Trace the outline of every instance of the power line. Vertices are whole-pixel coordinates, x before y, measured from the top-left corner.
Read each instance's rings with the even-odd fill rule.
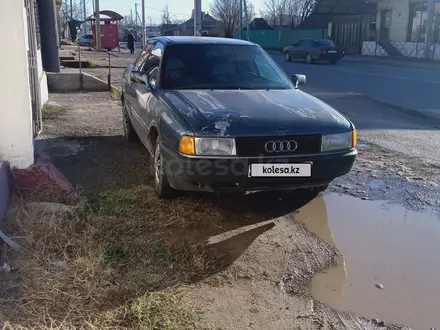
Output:
[[[179,16],[183,16],[187,17],[191,15],[178,13],[170,12],[168,13],[170,14]],[[159,9],[145,6],[147,7],[144,8],[156,11],[163,12],[163,9]]]

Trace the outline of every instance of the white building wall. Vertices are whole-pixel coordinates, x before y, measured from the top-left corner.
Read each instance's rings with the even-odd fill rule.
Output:
[[[37,52],[37,58],[38,74],[40,85],[39,83],[40,89],[40,107],[43,107],[46,102],[47,102],[49,97],[47,79],[47,75],[42,66],[42,54],[40,48]]]
[[[12,167],[25,168],[34,163],[31,99],[29,82],[28,61],[27,55],[28,43],[26,12],[24,5],[24,1],[17,1],[5,1],[3,5],[4,12],[7,13],[0,21],[0,31],[8,31],[8,45],[6,50],[0,53],[0,161],[8,161]]]
[[[380,29],[381,17],[381,10],[387,9],[391,10],[391,25],[389,33],[390,40],[393,41],[405,42],[407,39],[409,17],[410,5],[410,0],[379,0],[378,5],[378,12],[376,21],[377,23],[377,29]]]

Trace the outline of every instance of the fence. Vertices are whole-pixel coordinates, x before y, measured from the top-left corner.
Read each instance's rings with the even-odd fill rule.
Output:
[[[280,49],[292,44],[301,39],[306,38],[322,38],[327,37],[327,29],[306,30],[292,29],[281,29],[277,30],[250,30],[249,41],[253,42],[258,44],[264,48],[275,49]],[[234,38],[240,40],[239,31],[234,31]],[[241,39],[247,40],[247,31],[243,31]]]

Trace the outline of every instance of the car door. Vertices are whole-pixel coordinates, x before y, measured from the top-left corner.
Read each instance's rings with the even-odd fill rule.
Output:
[[[300,56],[301,47],[303,42],[303,40],[299,40],[299,41],[292,45],[292,47],[290,47],[290,56],[293,58],[299,58]]]
[[[164,46],[161,42],[157,42],[140,70],[145,73],[148,78],[148,84],[135,83],[135,102],[134,107],[135,113],[142,127],[142,136],[139,136],[146,146],[150,149],[148,134],[153,121],[154,108],[152,110],[151,105],[157,103],[152,100],[156,97],[154,91],[158,77]]]
[[[155,43],[148,43],[145,48],[139,56],[134,63],[129,65],[126,72],[126,76],[124,78],[124,83],[123,90],[125,102],[128,109],[130,115],[132,115],[132,112],[135,111],[136,97],[136,83],[130,80],[130,71],[141,71],[151,52],[153,48]]]
[[[300,58],[302,59],[306,57],[306,53],[307,55],[311,50],[311,40],[309,39],[303,39],[302,41],[301,39],[301,44],[298,50],[298,58]]]

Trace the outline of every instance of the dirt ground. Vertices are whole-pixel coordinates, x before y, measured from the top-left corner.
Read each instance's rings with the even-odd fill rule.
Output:
[[[295,217],[300,207],[309,207],[312,211],[320,199],[303,193],[253,194],[240,197],[190,194],[168,201],[158,201],[152,188],[151,168],[146,150],[139,143],[129,144],[122,139],[122,118],[119,104],[107,93],[80,93],[76,94],[50,94],[51,110],[44,117],[44,132],[36,143],[37,151],[46,153],[85,198],[87,216],[73,216],[56,216],[46,208],[44,212],[36,210],[24,212],[18,200],[18,225],[13,225],[10,229],[22,244],[35,250],[34,256],[18,263],[15,281],[25,282],[16,310],[5,312],[5,318],[30,329],[47,329],[54,325],[61,329],[124,329],[275,329],[402,329],[406,328],[333,311],[310,297],[308,288],[313,275],[341,261],[343,257],[331,242],[325,242],[309,232]],[[364,170],[363,157],[370,158],[369,148],[361,152],[353,173]],[[98,257],[118,260],[117,265],[107,263],[105,267],[93,261]],[[162,297],[161,293],[179,297],[179,306]],[[54,261],[62,259],[62,271],[54,269]],[[376,158],[379,162],[391,163],[396,160]],[[156,306],[151,299],[144,301],[145,297],[155,297]],[[29,221],[29,214],[36,220],[36,224]],[[35,298],[46,289],[42,299]],[[155,316],[164,314],[160,320]]]

